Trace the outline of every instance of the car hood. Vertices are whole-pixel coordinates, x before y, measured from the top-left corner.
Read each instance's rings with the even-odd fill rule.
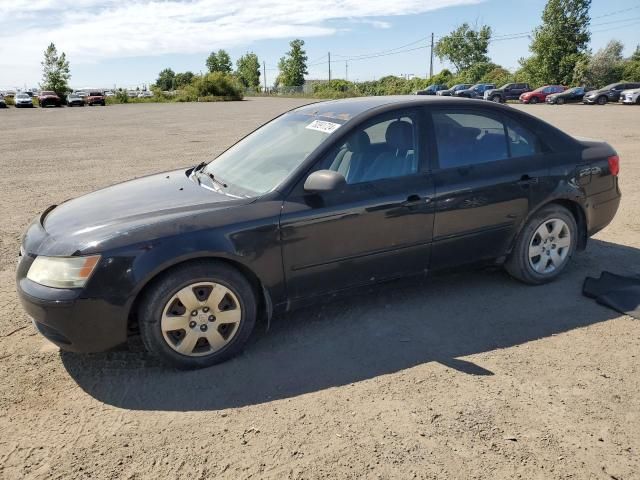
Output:
[[[249,203],[254,199],[233,197],[205,188],[187,177],[184,169],[144,177],[111,186],[65,202],[42,215],[39,221],[46,235],[47,251],[54,251],[58,254],[71,254],[77,251],[99,251],[109,239],[119,238],[118,242],[134,243],[138,237],[145,240],[198,228],[190,219],[200,214]]]

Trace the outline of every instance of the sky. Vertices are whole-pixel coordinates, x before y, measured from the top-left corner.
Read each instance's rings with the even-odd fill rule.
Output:
[[[328,78],[328,52],[331,52],[332,77],[364,81],[392,74],[425,76],[429,73],[430,36],[442,37],[464,22],[490,25],[495,33],[488,53],[493,61],[511,70],[517,68],[519,58],[528,55],[528,33],[539,24],[545,0],[258,0],[229,2],[222,0],[0,0],[0,89],[36,87],[40,80],[43,53],[50,41],[67,54],[71,67],[71,86],[76,88],[97,87],[103,88],[140,86],[154,82],[159,71],[168,67],[177,72],[190,70],[196,73],[205,70],[205,60],[211,50],[226,49],[234,60],[250,50],[266,63],[267,84],[271,85],[276,76],[278,59],[288,50],[288,43],[295,38],[303,38],[309,61],[309,79]],[[595,52],[613,38],[625,44],[625,55],[630,55],[640,41],[640,0],[592,0],[591,48]],[[434,60],[434,73],[452,66]]]

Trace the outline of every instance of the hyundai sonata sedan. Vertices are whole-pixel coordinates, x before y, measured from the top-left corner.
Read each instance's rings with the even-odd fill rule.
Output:
[[[503,265],[514,278],[531,285],[550,282],[560,275],[576,251],[586,248],[588,238],[612,221],[621,199],[618,185],[619,159],[613,147],[601,141],[575,138],[534,117],[501,104],[448,97],[404,96],[349,99],[312,104],[285,113],[249,134],[214,160],[121,183],[45,209],[28,228],[22,242],[17,278],[18,296],[40,333],[64,349],[81,352],[103,351],[126,341],[129,334],[138,330],[149,352],[180,368],[205,367],[225,360],[240,352],[259,319],[268,322],[272,316],[334,294],[350,292],[375,283],[465,265]]]

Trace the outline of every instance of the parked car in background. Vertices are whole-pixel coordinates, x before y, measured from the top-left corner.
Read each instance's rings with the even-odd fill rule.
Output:
[[[583,97],[583,103],[588,104],[593,104],[604,105],[609,102],[618,102],[622,91],[633,89],[640,88],[640,83],[617,82],[606,86],[600,89],[589,92]]]
[[[129,98],[137,98],[139,91],[134,90],[130,90],[126,92]]]
[[[149,98],[153,97],[153,93],[149,91],[141,91],[137,96],[137,98]]]
[[[401,277],[477,264],[502,265],[515,278],[530,285],[553,282],[566,268],[575,252],[585,248],[589,238],[611,222],[620,204],[619,159],[613,147],[602,141],[575,138],[531,115],[500,105],[454,98],[399,96],[361,98],[311,104],[292,110],[263,125],[210,162],[131,180],[49,207],[29,225],[22,239],[16,277],[18,297],[39,332],[64,349],[79,352],[104,351],[127,341],[127,335],[139,330],[146,350],[178,368],[200,368],[224,361],[241,352],[258,320],[336,295]]]
[[[545,102],[547,96],[553,94],[564,92],[566,88],[560,85],[546,85],[530,92],[526,92],[521,95],[519,99],[521,103],[528,104],[535,104]]]
[[[62,107],[62,101],[60,97],[56,93],[52,91],[42,91],[38,97],[38,103],[40,107],[45,107],[49,106]]]
[[[438,91],[437,94],[439,96],[453,96],[456,92],[467,89],[473,86],[473,84],[456,84],[450,88],[445,90]]]
[[[458,90],[454,95],[458,97],[471,98],[483,98],[484,92],[488,90],[495,89],[495,84],[486,84],[481,83],[474,85],[468,89]]]
[[[85,100],[87,105],[91,106],[95,105],[99,105],[104,106],[106,105],[105,97],[103,93],[99,91],[91,91],[88,95]]]
[[[3,95],[1,93],[0,95],[0,108],[7,108],[7,105]]]
[[[449,88],[445,85],[439,84],[432,84],[422,90],[418,90],[418,91],[414,93],[417,95],[436,95],[438,91],[446,90]]]
[[[483,97],[486,100],[499,103],[503,103],[509,100],[518,100],[523,93],[531,91],[529,84],[525,83],[508,83],[499,88],[486,90]]]
[[[547,104],[554,104],[561,105],[567,103],[571,103],[582,102],[584,96],[590,89],[583,87],[574,87],[568,89],[563,92],[547,95],[545,100]]]
[[[24,107],[29,108],[33,108],[33,101],[32,97],[25,93],[18,93],[14,98],[15,107],[18,108],[22,108]]]
[[[635,104],[640,105],[640,87],[635,89],[625,90],[621,92],[620,101],[625,104]]]
[[[69,107],[78,106],[85,106],[85,99],[76,93],[72,93],[68,95],[67,100],[67,104]]]
[[[105,91],[104,93],[105,97],[111,97],[115,96],[115,93],[112,91]]]

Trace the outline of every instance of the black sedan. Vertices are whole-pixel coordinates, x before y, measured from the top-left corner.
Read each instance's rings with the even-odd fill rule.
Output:
[[[226,360],[240,351],[258,321],[332,295],[396,278],[465,265],[503,265],[513,277],[531,285],[552,281],[563,271],[574,253],[585,248],[589,237],[609,224],[619,207],[618,158],[613,148],[604,142],[574,138],[539,119],[501,104],[442,97],[401,96],[364,98],[318,103],[291,110],[256,130],[209,163],[132,180],[48,208],[32,222],[24,236],[16,277],[20,300],[39,331],[62,348],[79,352],[101,351],[125,342],[129,333],[139,330],[147,350],[180,368],[203,367]]]
[[[576,87],[565,90],[564,92],[548,95],[545,99],[546,104],[554,104],[561,105],[567,103],[578,103],[582,102],[586,92],[590,91],[589,89],[585,89],[585,87]]]

